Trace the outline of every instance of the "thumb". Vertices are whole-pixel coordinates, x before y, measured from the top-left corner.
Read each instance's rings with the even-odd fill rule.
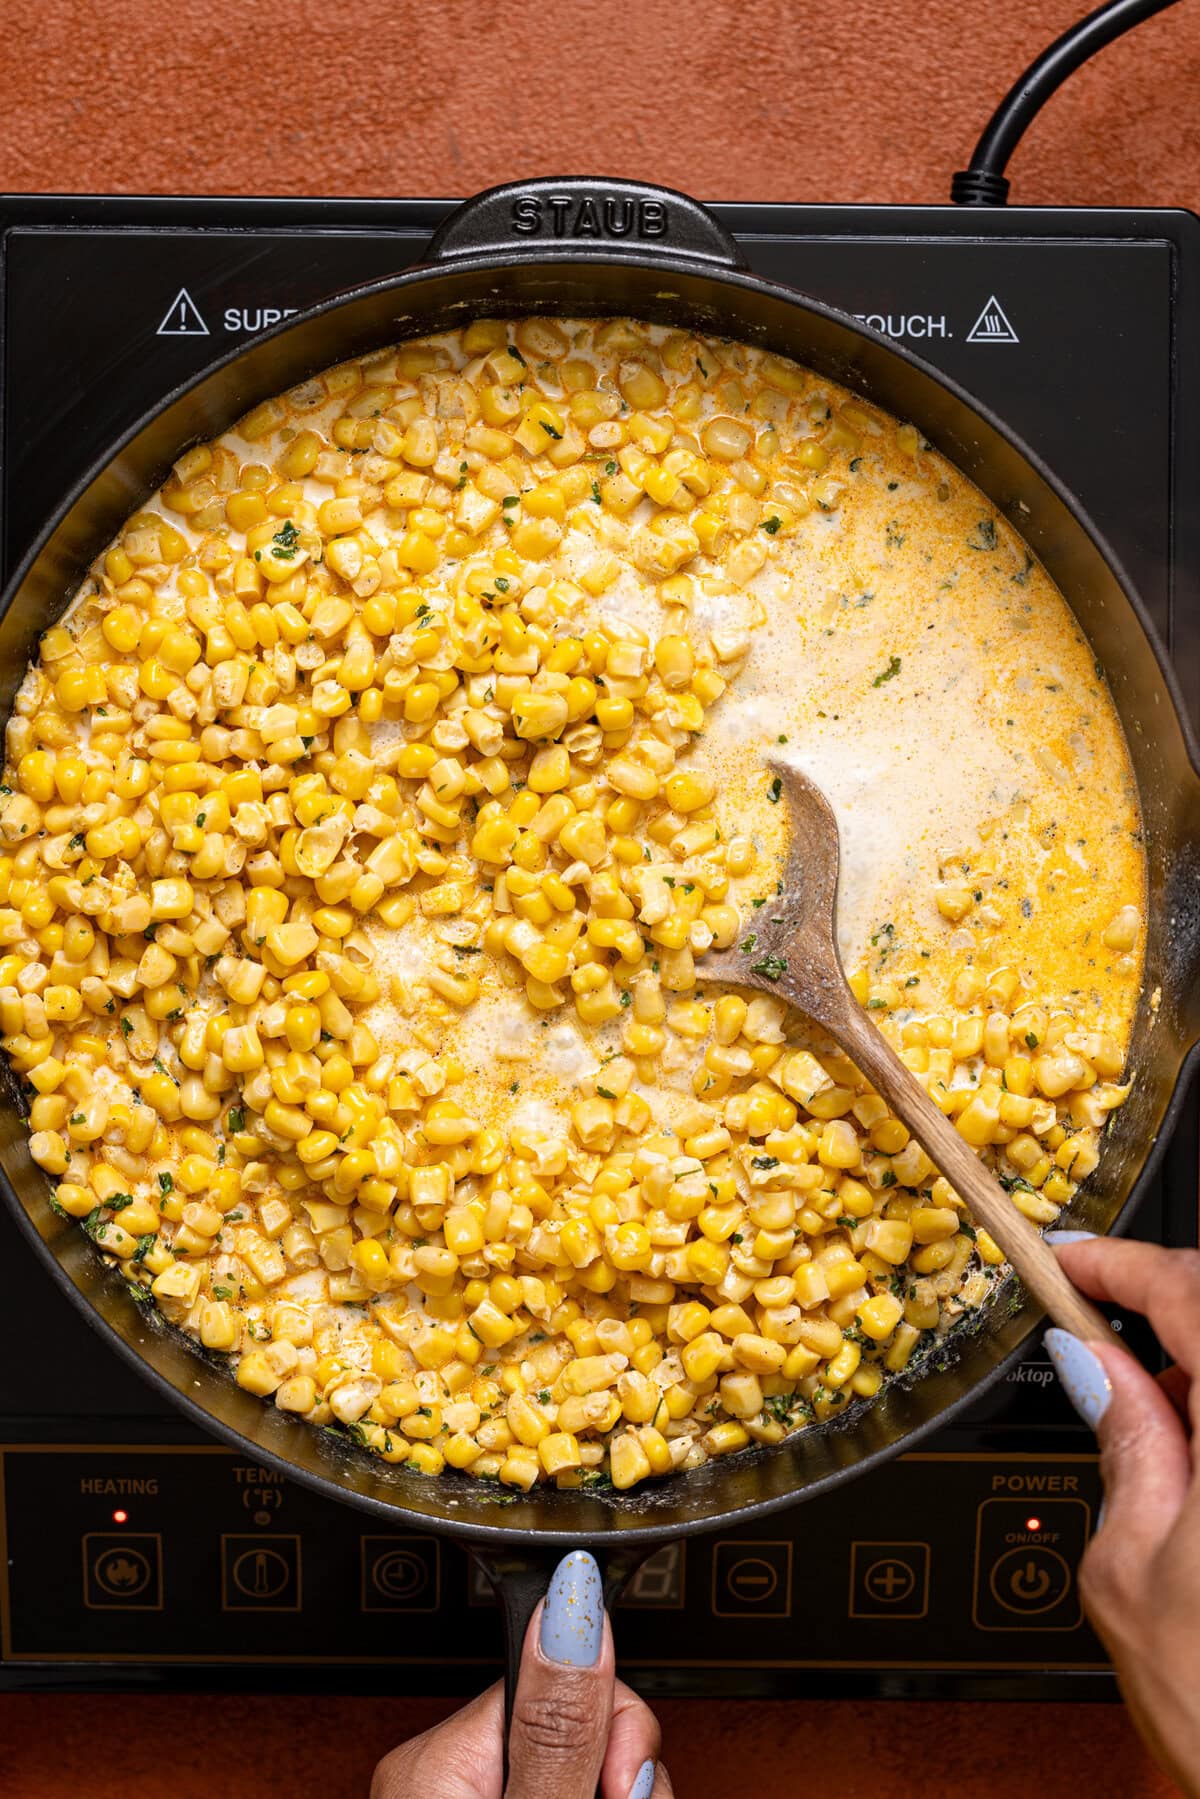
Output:
[[[591,1554],[577,1550],[564,1557],[553,1574],[543,1603],[529,1625],[522,1656],[509,1739],[510,1775],[505,1799],[594,1799],[609,1736],[614,1690],[614,1656],[599,1567]]]
[[[1046,1332],[1046,1346],[1057,1373],[1078,1414],[1098,1435],[1105,1494],[1103,1530],[1098,1534],[1106,1544],[1119,1545],[1130,1559],[1139,1563],[1156,1551],[1173,1527],[1186,1496],[1190,1480],[1189,1450],[1179,1415],[1159,1384],[1130,1354],[1112,1343],[1088,1344],[1057,1327]]]

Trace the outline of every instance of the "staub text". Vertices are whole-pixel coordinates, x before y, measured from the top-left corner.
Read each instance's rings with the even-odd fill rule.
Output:
[[[525,235],[546,235],[558,238],[602,239],[613,238],[659,239],[667,235],[667,215],[663,203],[656,200],[597,194],[574,195],[558,194],[540,195],[527,194],[516,197],[512,206],[512,224],[515,232]]]

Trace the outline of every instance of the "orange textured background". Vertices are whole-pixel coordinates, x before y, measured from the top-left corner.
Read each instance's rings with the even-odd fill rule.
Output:
[[[6,0],[0,15],[0,187],[21,191],[458,196],[508,177],[585,172],[640,176],[724,200],[941,202],[995,101],[1035,51],[1082,10],[1068,0],[744,0],[734,3],[645,0],[357,0],[352,7],[308,0]],[[1074,1799],[1080,1791],[1156,1799],[1172,1790],[1154,1771],[1118,1707],[669,1703],[659,1708],[680,1799],[784,1799],[814,1770],[838,1798],[1009,1794],[1035,1780],[1041,1799]],[[451,1708],[444,1702],[238,1698],[0,1698],[0,1790],[27,1799],[261,1799],[263,1795],[364,1794],[375,1757]],[[1108,51],[1053,100],[1013,161],[1014,199],[1027,203],[1186,205],[1200,211],[1200,0],[1183,4]]]
[[[659,1705],[666,1761],[679,1799],[793,1799],[816,1788],[835,1799],[1005,1799],[1031,1792],[1039,1799],[1172,1799],[1178,1790],[1151,1766],[1118,1707],[903,1703],[721,1703],[675,1701]],[[371,1772],[379,1755],[410,1733],[427,1728],[452,1710],[450,1703],[333,1699],[295,1700],[246,1697],[112,1698],[86,1697],[0,1699],[0,1790],[10,1799],[366,1799]],[[443,1799],[431,1789],[403,1799]]]
[[[941,202],[994,102],[1039,47],[1086,9],[1078,0],[533,0],[358,0],[351,6],[306,0],[4,0],[0,185],[19,190],[463,195],[509,176],[601,172],[660,180],[711,199]],[[1013,162],[1015,197],[1027,202],[1200,204],[1200,18],[1189,0],[1104,53],[1054,98]]]

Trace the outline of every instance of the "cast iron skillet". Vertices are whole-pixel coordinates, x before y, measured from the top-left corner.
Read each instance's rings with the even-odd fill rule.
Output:
[[[1200,789],[1196,752],[1170,669],[1140,600],[1078,502],[1003,424],[921,360],[834,309],[749,273],[737,245],[710,213],[680,194],[630,183],[568,178],[492,189],[456,210],[435,234],[423,265],[346,293],[293,319],[174,392],[125,435],[64,502],[0,601],[0,707],[5,717],[39,634],[61,611],[91,563],[189,444],[216,436],[254,405],[332,364],[401,339],[461,325],[479,316],[626,314],[768,347],[832,378],[917,426],[1021,533],[1065,594],[1108,677],[1134,760],[1147,837],[1150,888],[1146,980],[1133,1034],[1134,1094],[1112,1123],[1100,1168],[1072,1207],[1072,1223],[1105,1232],[1124,1221],[1156,1165],[1195,1066],[1200,1022]],[[587,1545],[605,1561],[610,1595],[654,1547],[687,1533],[765,1514],[846,1481],[913,1445],[1004,1373],[1040,1322],[1038,1313],[1010,1288],[973,1333],[951,1340],[936,1366],[842,1421],[626,1494],[539,1490],[505,1505],[471,1478],[450,1472],[435,1481],[391,1467],[249,1396],[191,1342],[139,1308],[75,1223],[50,1212],[47,1181],[28,1154],[24,1107],[13,1084],[0,1120],[0,1192],[63,1292],[163,1398],[242,1452],[329,1497],[346,1500],[395,1527],[440,1531],[469,1545],[497,1581],[504,1601],[510,1668],[549,1568],[567,1546]]]

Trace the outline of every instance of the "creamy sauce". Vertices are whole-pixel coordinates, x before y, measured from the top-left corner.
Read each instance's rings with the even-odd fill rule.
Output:
[[[938,1009],[964,950],[990,964],[1014,964],[1039,997],[1068,1003],[1086,1025],[1127,1033],[1137,990],[1098,945],[1105,926],[1123,904],[1142,904],[1143,870],[1136,793],[1118,719],[1086,641],[1056,588],[975,488],[928,448],[906,457],[881,433],[872,436],[832,510],[811,512],[746,589],[698,595],[687,628],[745,634],[749,653],[724,668],[731,682],[690,754],[694,764],[717,773],[725,832],[749,831],[770,869],[783,867],[787,821],[770,799],[767,757],[792,761],[821,786],[837,816],[842,851],[837,920],[843,962],[903,985],[899,1021]],[[545,1031],[518,995],[492,979],[446,1041],[468,1069],[473,1107],[489,1118],[545,1120],[586,1085],[613,1044],[614,1030],[588,1031],[568,1009]],[[594,605],[595,619],[636,625],[653,639],[679,625],[678,609],[662,606],[656,586],[627,568]],[[420,921],[400,934],[375,930],[381,964],[411,982],[423,961]],[[933,894],[948,864],[951,876],[982,896],[976,919],[957,930],[938,913]],[[592,534],[573,529],[560,546],[559,571],[576,578],[596,552]],[[772,884],[762,869],[738,888],[745,919]],[[540,1095],[515,1102],[517,1071]],[[402,736],[402,726],[377,726],[381,747]]]

